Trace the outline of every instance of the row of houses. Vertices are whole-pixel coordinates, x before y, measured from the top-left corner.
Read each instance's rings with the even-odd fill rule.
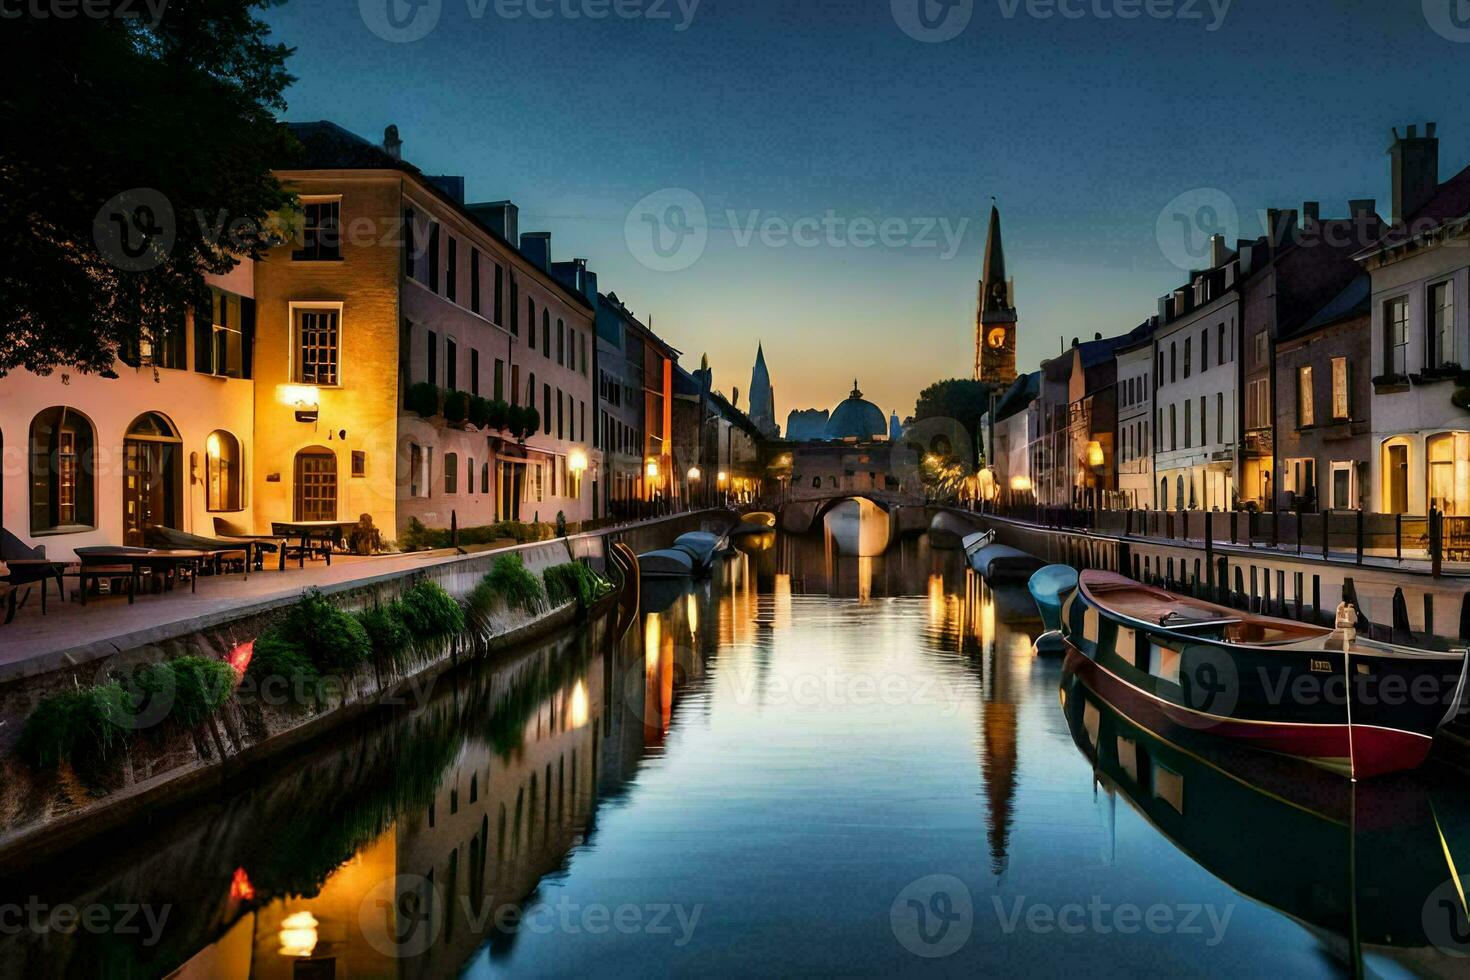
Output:
[[[1383,220],[1374,200],[1351,200],[1345,217],[1325,218],[1317,203],[1263,213],[1264,236],[1230,245],[1216,236],[1207,265],[1158,302],[1154,314],[1124,335],[1079,342],[1003,392],[985,421],[983,437],[995,494],[1004,500],[1089,509],[1299,510],[1360,509],[1389,514],[1470,514],[1470,308],[1470,167],[1441,182],[1436,126],[1394,131],[1390,154],[1391,213]]]
[[[516,204],[468,202],[462,177],[428,175],[404,160],[396,126],[377,145],[329,122],[289,125],[303,152],[276,176],[300,198],[295,239],[210,281],[213,301],[123,356],[109,375],[14,373],[0,384],[0,520],[6,530],[62,559],[79,546],[141,543],[152,524],[200,534],[269,532],[274,522],[371,520],[386,539],[399,538],[414,519],[429,527],[483,525],[502,520],[587,522],[726,497],[756,478],[755,426],[713,389],[709,370],[686,371],[672,348],[612,292],[601,292],[585,259],[555,261],[549,232],[521,232]]]

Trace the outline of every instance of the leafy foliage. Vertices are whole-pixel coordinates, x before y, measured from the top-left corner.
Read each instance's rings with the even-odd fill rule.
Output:
[[[952,420],[964,428],[966,445],[953,445],[946,448],[928,444],[920,446],[921,452],[937,452],[943,455],[955,454],[973,463],[973,450],[981,430],[981,419],[990,410],[990,385],[969,379],[950,379],[933,383],[921,391],[916,402],[913,421],[920,422],[926,419],[941,420]]]
[[[374,655],[383,660],[397,662],[410,647],[413,637],[404,621],[403,612],[398,602],[376,606],[358,613],[358,618],[369,638]]]
[[[583,562],[570,562],[549,567],[542,574],[547,598],[551,605],[556,606],[575,599],[584,611],[613,587]]]
[[[42,699],[25,723],[18,745],[20,754],[38,768],[52,769],[62,760],[102,760],[116,746],[126,741],[133,731],[129,721],[132,714],[131,696],[119,682],[111,681],[94,687],[68,691]]]
[[[440,410],[439,404],[440,392],[437,387],[427,382],[417,382],[410,385],[405,393],[405,408],[424,418],[432,418],[438,415]]]
[[[553,537],[553,527],[548,523],[503,521],[488,525],[459,528],[458,541],[461,546],[486,544],[507,539],[520,543],[549,540]],[[450,547],[450,530],[446,528],[427,528],[416,518],[411,518],[399,543],[402,550],[412,551]]]
[[[253,656],[247,674],[259,683],[271,677],[285,678],[293,684],[314,683],[321,674],[349,670],[364,662],[373,651],[372,642],[361,620],[339,609],[318,590],[313,589],[303,594],[280,623],[270,628],[256,640]]]
[[[156,695],[172,691],[171,719],[179,725],[192,727],[212,717],[229,699],[236,679],[234,669],[229,664],[217,659],[190,655],[146,666],[140,673],[139,682],[142,689]]]
[[[470,396],[465,392],[448,390],[444,392],[443,405],[443,414],[446,421],[451,424],[458,425],[466,421],[469,416],[470,408]]]
[[[513,553],[499,556],[481,584],[489,593],[483,592],[479,586],[475,591],[480,595],[471,597],[478,608],[484,608],[489,600],[495,597],[502,599],[508,606],[533,611],[546,601],[546,594],[540,579],[526,567],[520,555]]]
[[[277,0],[205,0],[172,4],[156,22],[139,6],[139,16],[10,17],[0,35],[0,57],[17,83],[0,93],[0,115],[10,136],[0,156],[0,235],[7,244],[7,260],[0,272],[0,375],[21,368],[44,374],[57,367],[110,374],[118,354],[161,342],[182,326],[185,310],[211,301],[204,275],[227,273],[242,256],[260,257],[283,236],[278,213],[294,200],[275,178],[271,168],[289,164],[298,144],[275,119],[292,78],[285,67],[291,49],[269,41],[268,26],[254,14]]]
[[[464,612],[458,603],[438,584],[430,581],[422,581],[408,589],[397,604],[397,611],[411,635],[425,638],[442,636],[462,631],[465,627]]]

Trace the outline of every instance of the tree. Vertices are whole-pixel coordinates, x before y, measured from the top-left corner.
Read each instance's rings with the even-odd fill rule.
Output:
[[[227,273],[243,256],[259,257],[281,232],[279,212],[293,201],[272,175],[296,145],[271,112],[284,109],[283,91],[293,79],[284,68],[291,49],[268,40],[268,28],[253,12],[281,0],[175,0],[150,20],[151,6],[102,2],[69,18],[29,16],[7,19],[0,35],[0,52],[15,83],[0,93],[0,230],[7,258],[0,271],[0,376],[21,367],[43,375],[58,367],[109,374],[118,355],[162,340],[181,325],[186,309],[210,302],[205,273]]]
[[[990,385],[969,379],[948,379],[931,384],[919,393],[912,422],[921,424],[925,420],[954,420],[963,430],[966,446],[952,445],[950,451],[972,461],[981,432],[981,419],[990,409]],[[916,425],[917,430],[922,432],[939,429],[932,425]],[[925,450],[934,451],[935,446],[925,445]],[[950,442],[957,442],[956,437],[950,436]]]

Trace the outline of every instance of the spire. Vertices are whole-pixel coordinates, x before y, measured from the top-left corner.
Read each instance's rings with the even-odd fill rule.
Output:
[[[998,311],[1011,308],[1007,283],[998,206],[992,203],[984,257],[983,276],[982,312]]]
[[[862,397],[862,393],[859,388],[857,379],[855,376],[854,381],[853,388],[850,394],[850,398],[859,399]]]

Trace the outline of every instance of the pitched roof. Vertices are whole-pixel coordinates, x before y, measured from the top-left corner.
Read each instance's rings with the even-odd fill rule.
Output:
[[[996,403],[995,414],[995,421],[1001,421],[1010,417],[1024,409],[1039,396],[1041,385],[1041,371],[1038,370],[1018,377]]]
[[[1418,211],[1390,229],[1375,244],[1357,253],[1354,258],[1361,259],[1401,246],[1470,215],[1470,165],[1441,184],[1435,194]]]
[[[1311,332],[1351,318],[1367,316],[1371,313],[1371,275],[1363,271],[1341,291],[1297,329],[1288,334],[1283,334],[1281,340]]]

